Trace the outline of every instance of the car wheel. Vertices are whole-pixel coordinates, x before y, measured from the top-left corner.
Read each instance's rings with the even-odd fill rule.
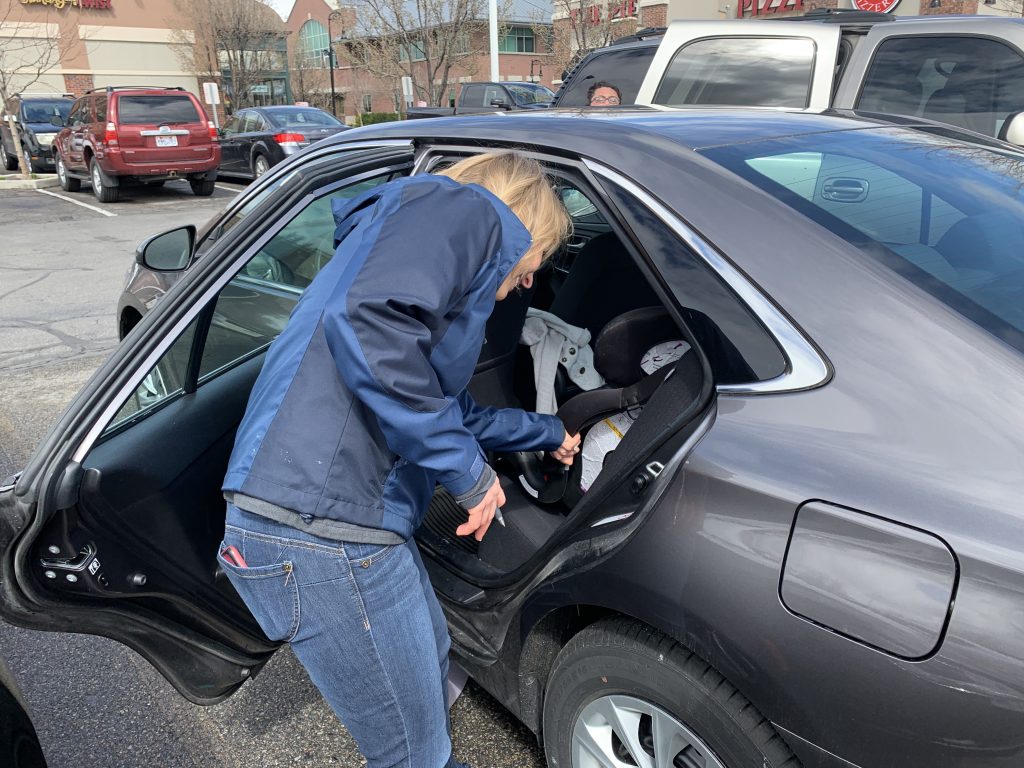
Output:
[[[94,157],[90,162],[90,170],[93,192],[96,198],[101,202],[107,203],[116,202],[119,198],[120,187],[106,185],[101,171],[97,161]]]
[[[719,672],[672,639],[640,623],[623,619],[602,620],[577,634],[560,652],[548,682],[543,719],[543,732],[548,765],[552,768],[600,768],[617,765],[669,768],[685,766],[708,768],[799,768],[800,763],[768,721]]]
[[[258,154],[254,157],[253,168],[254,177],[258,178],[265,174],[270,168],[270,164],[265,155]]]
[[[22,163],[24,168],[25,172],[30,173],[34,172],[34,169],[31,158],[27,150],[28,149],[23,149]]]
[[[189,182],[194,195],[197,196],[209,196],[213,194],[215,186],[215,181],[208,179],[202,179],[198,180],[190,180]]]
[[[10,171],[15,171],[18,167],[18,163],[16,157],[9,155],[4,147],[2,140],[0,140],[0,163],[2,163],[5,170]]]
[[[76,192],[80,190],[81,183],[80,179],[73,178],[69,175],[62,157],[58,152],[56,159],[56,169],[60,185],[63,190],[71,192]]]

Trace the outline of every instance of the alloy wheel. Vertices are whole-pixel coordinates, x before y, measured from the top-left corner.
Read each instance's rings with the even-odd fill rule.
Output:
[[[62,159],[58,153],[56,163],[56,170],[58,177],[58,179],[62,186],[66,186],[67,176],[66,168]]]
[[[258,178],[265,174],[269,169],[269,164],[266,158],[259,154],[255,159],[254,164],[254,168],[255,176]]]
[[[572,735],[572,768],[718,768],[726,768],[704,741],[675,717],[656,705],[631,696],[609,695],[600,697],[586,705],[577,718]]]
[[[92,166],[92,182],[94,190],[98,196],[103,188],[102,177],[100,173],[98,164],[94,162]]]
[[[22,163],[23,163],[25,172],[32,173],[33,169],[30,156],[27,150],[23,150],[23,154]]]

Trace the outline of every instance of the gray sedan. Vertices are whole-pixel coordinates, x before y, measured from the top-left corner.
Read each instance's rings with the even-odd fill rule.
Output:
[[[577,219],[574,234],[533,289],[496,305],[471,390],[479,404],[532,407],[538,397],[532,361],[518,341],[530,306],[588,330],[603,386],[583,392],[564,374],[548,382],[566,427],[584,432],[583,458],[566,475],[521,454],[489,457],[506,484],[505,527],[493,527],[479,544],[454,535],[460,510],[439,487],[417,539],[449,622],[456,661],[541,738],[551,767],[756,768],[1003,767],[1024,765],[1024,387],[1024,155],[1011,146],[929,123],[898,125],[858,115],[696,110],[685,113],[540,114],[414,121],[347,132],[288,159],[235,200],[198,238],[190,226],[156,236],[138,249],[142,268],[181,276],[92,378],[17,479],[0,490],[0,614],[19,626],[104,634],[144,654],[187,698],[204,705],[227,698],[275,652],[215,565],[225,511],[219,488],[236,428],[268,346],[334,249],[331,204],[402,174],[430,172],[479,151],[522,146],[546,165]]]

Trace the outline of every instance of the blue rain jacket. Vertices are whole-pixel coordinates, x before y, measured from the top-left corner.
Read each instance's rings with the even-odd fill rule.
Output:
[[[416,176],[390,182],[353,199],[334,201],[336,254],[303,293],[281,335],[270,346],[238,431],[222,490],[244,495],[300,514],[305,522],[318,518],[392,532],[404,539],[410,537],[422,520],[437,482],[459,499],[476,492],[492,474],[482,450],[552,450],[560,446],[565,434],[558,418],[512,410],[476,406],[466,389],[477,363],[498,287],[529,248],[532,237],[503,201],[478,185],[463,185],[441,176]]]

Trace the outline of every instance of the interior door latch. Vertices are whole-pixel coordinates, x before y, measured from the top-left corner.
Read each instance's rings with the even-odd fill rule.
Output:
[[[97,551],[96,545],[89,543],[80,549],[77,555],[73,558],[41,558],[40,562],[44,568],[51,570],[59,570],[77,573],[84,571],[88,568],[95,558]],[[94,573],[94,569],[90,569],[90,573]]]

